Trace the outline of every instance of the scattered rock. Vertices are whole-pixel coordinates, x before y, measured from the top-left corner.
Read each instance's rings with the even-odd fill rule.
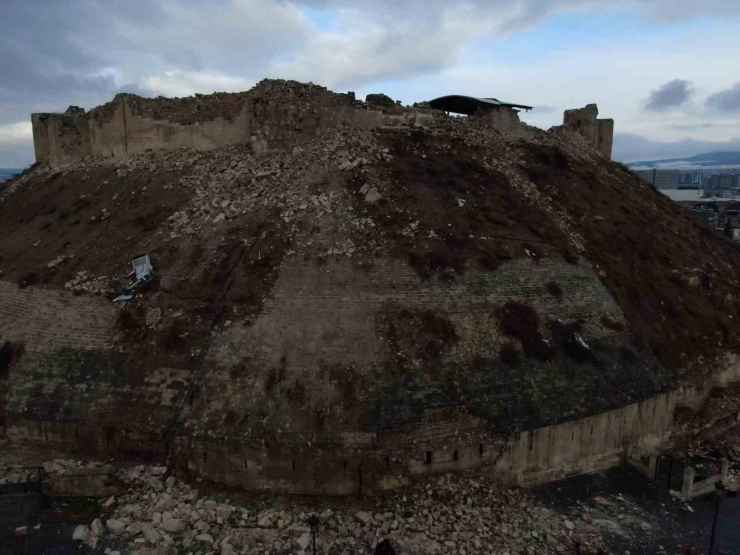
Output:
[[[364,200],[368,203],[373,204],[382,198],[382,196],[376,188],[372,187],[367,193]]]
[[[87,526],[83,525],[78,525],[75,529],[72,536],[72,540],[82,542],[88,539],[88,537],[90,534],[90,530]]]
[[[186,529],[186,524],[184,520],[180,519],[168,518],[170,519],[163,519],[162,523],[162,527],[166,532],[171,533],[177,533],[182,532]]]
[[[114,535],[120,535],[125,531],[126,525],[125,523],[119,520],[115,519],[110,519],[106,521],[106,526],[110,532]]]

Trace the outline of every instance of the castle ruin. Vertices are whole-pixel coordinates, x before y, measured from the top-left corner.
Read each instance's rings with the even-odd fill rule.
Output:
[[[309,141],[328,118],[345,119],[366,128],[412,124],[422,126],[431,121],[430,109],[406,108],[383,95],[368,95],[367,103],[355,100],[354,93],[338,94],[319,86],[309,85],[299,94],[281,81],[263,81],[258,88],[238,93],[217,93],[181,98],[146,98],[122,92],[110,102],[86,111],[73,105],[64,113],[35,113],[31,115],[36,162],[46,162],[54,168],[79,161],[90,155],[114,158],[154,151],[180,148],[209,149],[244,143],[250,144],[256,154],[289,149]],[[459,96],[448,96],[430,101],[431,108],[476,117],[485,117],[492,128],[512,135],[526,135],[527,127],[519,121],[518,109],[533,109],[528,106],[500,102],[496,99]],[[594,103],[580,109],[566,111],[563,128],[571,137],[584,140],[608,158],[611,154],[613,120],[596,120],[598,111]]]

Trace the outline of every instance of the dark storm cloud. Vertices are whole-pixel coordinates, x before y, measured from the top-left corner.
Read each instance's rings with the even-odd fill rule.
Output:
[[[706,101],[706,108],[712,112],[719,114],[735,114],[740,113],[740,81],[732,87],[709,96]]]
[[[689,81],[680,79],[676,79],[667,83],[658,89],[652,92],[646,104],[645,109],[649,111],[658,112],[664,111],[684,105],[690,98],[694,92]]]
[[[251,70],[262,73],[271,56],[294,48],[302,41],[301,17],[297,10],[283,3],[266,0],[217,0],[206,5],[192,0],[116,0],[103,2],[6,0],[0,9],[0,107],[0,125],[27,119],[30,111],[40,111],[53,104],[56,110],[63,110],[71,103],[89,108],[108,100],[127,83],[126,89],[150,93],[141,81],[148,75],[160,75],[168,71],[198,72],[206,70],[219,74],[242,76]]]
[[[28,119],[30,107],[55,105],[57,110],[62,110],[69,104],[82,104],[102,101],[117,89],[113,75],[104,71],[115,66],[115,59],[88,38],[94,29],[101,33],[110,44],[127,42],[109,24],[110,20],[128,21],[146,25],[137,14],[147,4],[136,0],[126,3],[112,2],[105,11],[91,3],[28,2],[11,0],[3,4],[0,22],[0,49],[3,54],[0,58],[0,124]],[[157,8],[146,8],[148,25],[152,23],[158,15]]]

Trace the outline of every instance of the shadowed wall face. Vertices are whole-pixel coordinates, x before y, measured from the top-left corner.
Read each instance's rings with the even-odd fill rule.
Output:
[[[598,113],[598,109],[596,104],[589,104],[583,108],[567,110],[564,112],[563,129],[569,134],[574,137],[578,137],[598,151],[607,158],[611,159],[613,140],[614,121],[611,119],[597,119]]]

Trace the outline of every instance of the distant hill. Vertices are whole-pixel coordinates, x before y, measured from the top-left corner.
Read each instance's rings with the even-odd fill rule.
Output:
[[[0,168],[0,183],[8,180],[15,174],[22,172],[22,169],[12,168]]]
[[[731,151],[727,152],[710,152],[697,155],[690,157],[631,162],[626,165],[632,168],[644,167],[647,168],[676,169],[706,168],[727,167],[740,167],[740,151]]]

